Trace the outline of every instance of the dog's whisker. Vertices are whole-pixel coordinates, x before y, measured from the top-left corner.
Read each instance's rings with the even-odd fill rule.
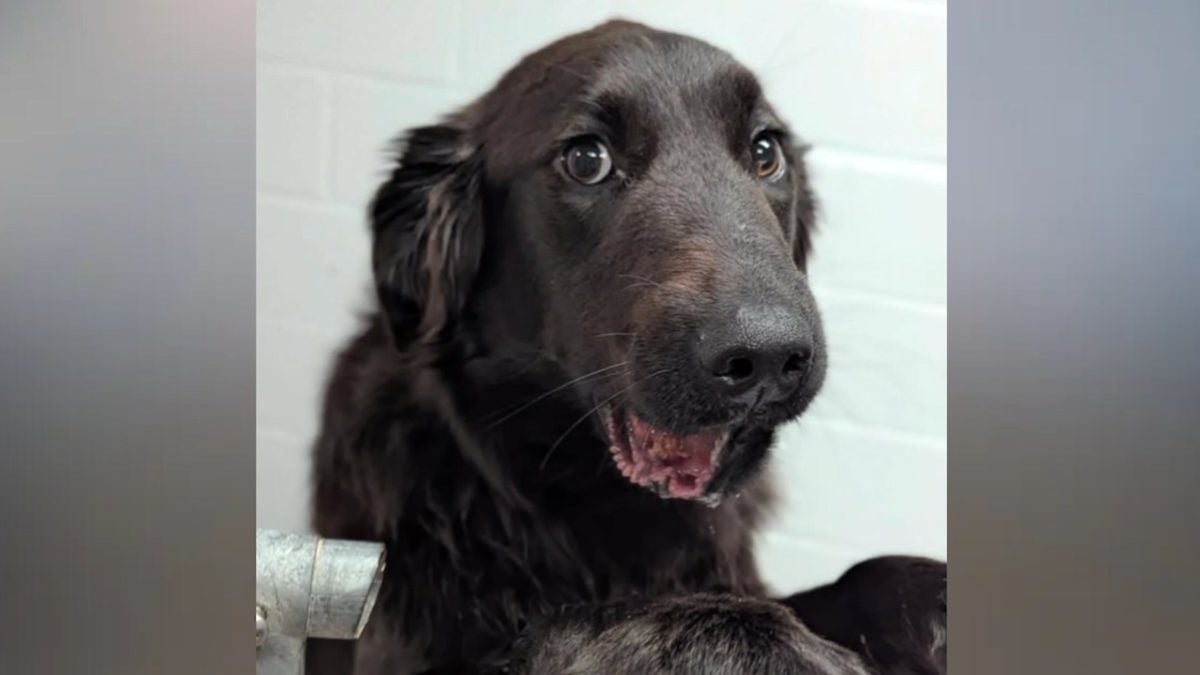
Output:
[[[661,287],[661,284],[659,284],[648,282],[638,282],[625,286],[621,291],[624,292],[637,288],[645,286]]]
[[[551,456],[564,439],[576,428],[602,407],[637,384],[636,382],[611,395],[586,412],[568,427],[566,431],[555,441],[545,455],[539,466],[539,471],[544,470]]]
[[[618,275],[621,276],[637,279],[637,281],[624,287],[621,292],[626,292],[635,288],[646,286],[651,286],[666,291],[674,291],[686,294],[694,291],[680,284],[669,281],[664,283],[647,279],[633,275]]]
[[[539,402],[560,391],[589,379],[603,375],[608,378],[619,373],[610,372],[628,365],[628,361],[623,361],[596,370],[571,380],[539,395],[505,414],[499,419],[488,424],[488,428],[493,428]]]
[[[632,337],[636,336],[637,334],[633,332],[610,332],[608,333],[602,333],[595,336],[596,338],[617,337],[621,337],[625,336]]]
[[[601,408],[611,402],[619,396],[627,392],[636,386],[647,381],[652,378],[668,372],[670,368],[664,368],[637,380],[606,398],[588,411],[569,426],[565,432],[559,437],[547,452],[539,466],[539,471],[544,470],[551,456],[560,444],[568,437],[571,432]]]
[[[557,363],[557,359],[550,353],[544,350],[540,350],[529,360],[518,366],[516,370],[505,375],[499,382],[509,382],[514,381],[526,374],[536,366],[544,362]]]
[[[631,288],[640,285],[651,285],[659,287],[665,287],[662,283],[648,278],[630,274],[622,274],[617,276],[620,278],[628,278],[641,283],[632,285],[626,288]]]

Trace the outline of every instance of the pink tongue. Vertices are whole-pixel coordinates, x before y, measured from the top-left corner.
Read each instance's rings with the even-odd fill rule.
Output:
[[[721,436],[721,430],[710,430],[687,436],[679,436],[658,430],[634,416],[629,415],[630,439],[638,478],[645,481],[664,484],[669,495],[678,498],[693,498],[701,496],[712,476],[715,447]]]

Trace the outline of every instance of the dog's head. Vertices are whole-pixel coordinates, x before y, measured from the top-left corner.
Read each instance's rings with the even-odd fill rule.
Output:
[[[576,383],[564,389],[588,409],[618,468],[630,481],[676,499],[714,497],[734,489],[761,464],[777,425],[800,414],[820,388],[826,364],[821,324],[804,272],[814,208],[798,144],[763,96],[756,78],[724,52],[700,41],[626,22],[612,22],[554,43],[520,61],[491,92],[443,124],[409,132],[398,166],[372,203],[377,291],[393,336],[401,345],[447,345],[467,334],[488,349],[549,354]]]

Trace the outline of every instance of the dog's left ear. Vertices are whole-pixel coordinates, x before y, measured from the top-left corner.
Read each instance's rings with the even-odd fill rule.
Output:
[[[466,130],[450,123],[411,130],[402,141],[399,162],[387,181],[378,190],[370,208],[373,243],[372,257],[376,291],[392,337],[398,347],[417,342],[433,343],[442,340],[464,310],[481,261],[484,244],[482,209],[483,163],[479,147],[468,140]]]
[[[800,145],[793,150],[795,158],[792,174],[795,193],[794,209],[795,215],[795,231],[793,235],[793,257],[798,268],[805,272],[807,259],[811,252],[811,238],[816,228],[817,200],[811,188],[807,168],[806,156],[809,149],[807,145]]]

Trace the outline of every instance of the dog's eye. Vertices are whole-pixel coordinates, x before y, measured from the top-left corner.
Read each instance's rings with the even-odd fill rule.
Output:
[[[778,140],[773,134],[765,132],[756,136],[752,143],[752,155],[756,174],[759,178],[769,181],[774,181],[781,177],[786,170],[786,161]]]
[[[595,185],[607,178],[612,171],[612,161],[607,147],[600,141],[593,137],[584,137],[573,142],[565,149],[562,159],[564,170],[571,178],[584,185]]]

